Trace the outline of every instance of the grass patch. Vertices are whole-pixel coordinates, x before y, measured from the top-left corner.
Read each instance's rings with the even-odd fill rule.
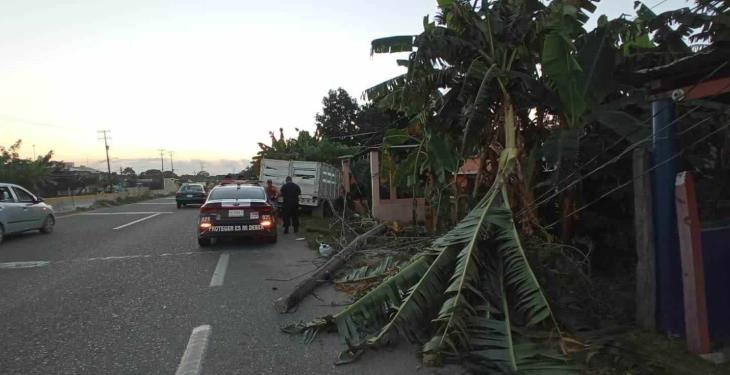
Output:
[[[324,242],[335,245],[338,234],[331,232],[329,227],[330,223],[330,219],[312,215],[302,215],[300,218],[300,233],[306,240],[308,247],[313,250],[318,250],[320,242]]]

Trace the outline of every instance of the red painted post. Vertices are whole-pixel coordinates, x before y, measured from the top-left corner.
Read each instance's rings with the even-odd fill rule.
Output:
[[[704,354],[710,352],[710,343],[707,314],[700,225],[699,217],[695,194],[694,178],[691,172],[681,172],[676,175],[675,186],[675,191],[677,222],[680,246],[683,286],[684,308],[686,339],[689,351],[695,354]]]

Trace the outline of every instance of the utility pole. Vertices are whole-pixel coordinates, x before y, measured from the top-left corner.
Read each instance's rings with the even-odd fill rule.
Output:
[[[163,149],[159,149],[161,161],[161,173],[164,173],[164,154],[165,150]]]
[[[173,156],[174,151],[169,151],[170,161],[171,168],[171,172],[174,173],[174,169]]]
[[[33,146],[33,160],[36,160],[36,146],[35,144],[31,145]]]
[[[98,132],[99,136],[98,140],[104,140],[106,155],[108,174],[108,183],[110,190],[112,184],[110,164],[109,153],[109,148],[108,141],[112,138],[107,134],[111,132],[110,130],[99,130]]]

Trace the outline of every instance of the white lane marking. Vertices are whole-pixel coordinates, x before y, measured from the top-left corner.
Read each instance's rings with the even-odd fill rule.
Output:
[[[222,286],[223,284],[229,261],[229,254],[224,252],[220,256],[217,265],[215,269],[209,286],[212,287]]]
[[[157,254],[126,255],[124,256],[117,256],[97,257],[82,259],[72,259],[68,261],[72,262],[98,261],[106,261],[136,259],[144,258],[161,257],[173,256],[188,255],[199,255],[204,253],[192,251],[194,252],[167,253]],[[64,261],[56,261],[59,262],[66,262]]]
[[[139,202],[133,204],[142,205],[176,205],[176,203],[174,202]]]
[[[178,375],[198,375],[201,373],[204,356],[207,349],[211,329],[211,325],[202,325],[193,329],[186,348],[175,374]]]
[[[99,212],[79,213],[67,215],[59,216],[56,218],[59,219],[80,216],[97,216],[118,215],[146,215],[158,213],[161,214],[171,214],[174,212],[163,212],[147,211],[143,212],[137,211],[129,211],[127,212]]]
[[[0,269],[25,269],[30,268],[43,267],[48,266],[50,262],[46,261],[20,261],[16,262],[10,262],[0,263]]]
[[[198,251],[192,251],[190,252],[154,254],[146,254],[134,255],[114,256],[85,258],[51,261],[32,261],[0,262],[0,269],[22,269],[42,267],[57,264],[88,262],[107,261],[128,260],[150,258],[176,256],[199,255],[210,255],[210,254]]]
[[[138,223],[152,218],[160,215],[162,213],[156,213],[149,216],[144,217],[122,225],[117,227],[113,228],[113,230],[118,230]]]

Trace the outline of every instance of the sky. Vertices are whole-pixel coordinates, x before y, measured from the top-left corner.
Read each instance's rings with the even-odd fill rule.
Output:
[[[44,153],[54,149],[55,159],[106,170],[103,141],[99,141],[98,130],[110,130],[110,154],[112,170],[130,166],[138,172],[161,166],[159,149],[164,149],[165,169],[169,170],[171,150],[176,173],[195,173],[202,168],[212,173],[225,173],[242,170],[258,150],[257,142],[268,142],[268,132],[283,127],[286,134],[294,136],[294,128],[314,131],[314,119],[328,90],[342,87],[357,99],[365,89],[403,72],[394,62],[403,55],[370,55],[370,40],[383,36],[417,34],[422,30],[423,16],[436,14],[436,0],[306,1],[289,0],[267,1],[233,0],[164,1],[160,0],[27,0],[19,1],[0,1],[0,145],[7,146],[19,139],[23,140],[22,156]],[[602,13],[614,18],[625,13],[633,16],[633,0],[603,0],[588,26]],[[686,0],[647,1],[658,12],[688,5]]]

